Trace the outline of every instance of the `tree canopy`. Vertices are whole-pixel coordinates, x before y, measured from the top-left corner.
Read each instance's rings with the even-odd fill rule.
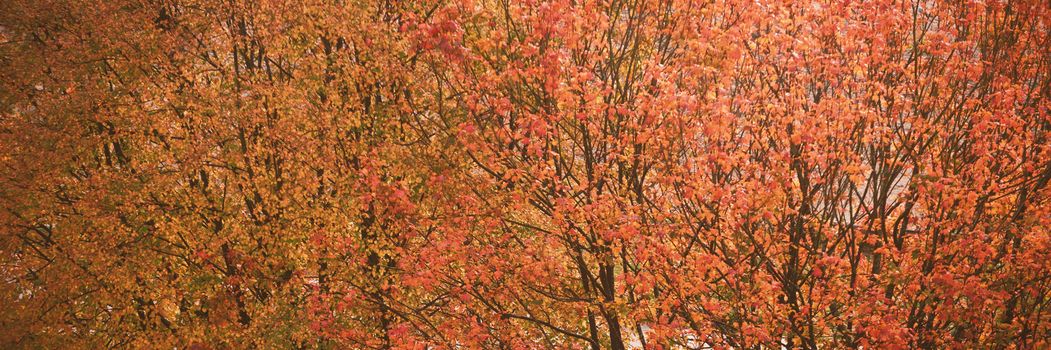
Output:
[[[0,0],[0,346],[5,348],[372,349],[517,349],[1046,348],[1051,337],[1051,9],[1043,0],[1002,1],[894,0],[852,1],[828,0],[305,0]]]

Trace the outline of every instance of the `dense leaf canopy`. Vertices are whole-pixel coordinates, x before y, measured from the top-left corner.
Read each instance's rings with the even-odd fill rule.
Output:
[[[0,348],[378,349],[985,348],[1047,348],[1051,333],[1051,7],[1043,0],[1004,1],[894,0],[855,1],[681,0],[264,0],[2,0],[0,15]]]

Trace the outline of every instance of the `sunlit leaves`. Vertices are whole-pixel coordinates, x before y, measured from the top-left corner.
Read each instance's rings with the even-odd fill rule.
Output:
[[[13,0],[0,5],[0,198],[2,305],[0,343],[16,347],[345,348],[851,348],[1044,347],[1048,330],[1049,188],[1049,9],[1038,1],[1007,2],[879,1],[856,2],[686,1],[429,1],[105,2]]]

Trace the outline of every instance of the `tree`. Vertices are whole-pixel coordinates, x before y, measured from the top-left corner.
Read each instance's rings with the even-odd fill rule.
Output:
[[[753,348],[1038,348],[1047,346],[1051,292],[1051,149],[1051,9],[1039,1],[966,3],[944,1],[790,2],[656,0],[566,1],[269,1],[265,2],[16,0],[0,4],[0,150],[2,304],[0,342],[10,347],[349,348]]]

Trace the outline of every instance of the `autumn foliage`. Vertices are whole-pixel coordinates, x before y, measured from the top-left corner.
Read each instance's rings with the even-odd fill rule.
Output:
[[[263,0],[3,0],[0,11],[0,348],[376,349],[743,349],[1048,348],[1051,331],[1051,7],[1043,0],[1004,1],[894,0],[855,1],[679,0]]]

